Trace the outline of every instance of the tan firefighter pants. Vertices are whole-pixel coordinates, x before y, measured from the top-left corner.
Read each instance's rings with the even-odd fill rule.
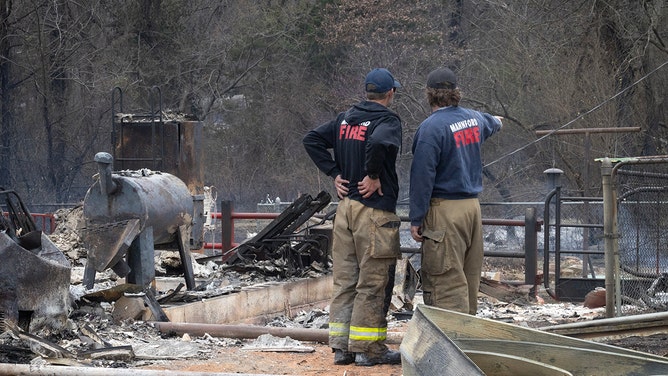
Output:
[[[422,245],[422,253],[421,276],[423,295],[425,304],[469,314],[475,315],[477,310],[477,295],[480,283],[480,277],[483,259],[482,224],[481,211],[478,199],[449,200],[432,198],[429,210],[423,222],[422,229],[422,234],[425,239]]]
[[[329,336],[330,347],[352,352],[364,352],[372,354],[380,354],[386,350],[387,320],[386,322],[387,307],[386,300],[391,296],[396,261],[400,254],[400,245],[399,234],[400,218],[393,213],[367,207],[357,201],[346,198],[339,202],[334,222],[332,251],[334,288],[330,311]]]

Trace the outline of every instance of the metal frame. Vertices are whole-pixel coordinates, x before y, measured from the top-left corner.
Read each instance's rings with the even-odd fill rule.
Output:
[[[123,93],[121,87],[114,87],[112,90],[111,102],[112,132],[111,138],[114,162],[115,161],[121,165],[126,161],[131,162],[147,161],[151,162],[152,168],[156,170],[161,170],[164,168],[165,148],[165,137],[161,89],[154,85],[149,96],[150,102],[150,113],[146,115],[141,115],[133,114],[130,120],[123,116],[116,120],[117,114],[124,114],[123,103]],[[146,122],[147,119],[150,123],[151,129],[151,157],[132,158],[117,154],[123,154],[124,143],[118,143],[118,139],[123,140],[123,129],[125,124],[138,123]],[[158,103],[156,112],[156,95]],[[117,145],[121,152],[117,153]],[[119,107],[117,112],[116,109],[117,103]],[[155,128],[159,126],[159,130]],[[157,149],[159,146],[159,154]]]

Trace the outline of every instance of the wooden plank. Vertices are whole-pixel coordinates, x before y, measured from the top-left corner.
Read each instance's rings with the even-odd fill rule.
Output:
[[[470,350],[464,352],[468,357],[475,362],[478,367],[487,375],[502,376],[519,376],[523,375],[532,376],[536,375],[547,376],[574,376],[571,372],[548,364],[521,357],[506,354],[494,353],[486,351]]]
[[[482,351],[506,354],[529,359],[551,365],[568,370],[575,376],[601,375],[618,376],[663,375],[668,374],[668,362],[662,362],[636,356],[625,355],[618,353],[541,343],[510,340],[482,339],[473,339],[461,338],[453,341],[465,352],[470,351]]]
[[[402,358],[402,371],[404,376],[435,375],[443,374],[446,369],[448,374],[457,375],[485,376],[484,372],[456,346],[450,339],[443,335],[441,331],[418,310],[416,310],[409,324],[400,347]]]
[[[463,338],[496,339],[544,343],[548,344],[595,350],[650,359],[663,362],[668,364],[668,359],[657,355],[637,351],[609,345],[545,332],[538,330],[469,315],[424,305],[420,305],[416,308],[429,320],[453,341]]]

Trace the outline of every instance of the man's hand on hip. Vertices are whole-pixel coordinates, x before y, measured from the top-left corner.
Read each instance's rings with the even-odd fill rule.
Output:
[[[338,198],[342,199],[349,194],[348,193],[349,189],[348,189],[347,185],[349,181],[342,178],[341,175],[337,175],[334,180]]]
[[[367,174],[362,181],[358,182],[358,190],[364,199],[371,197],[376,190],[380,196],[383,196],[380,179],[372,179]]]

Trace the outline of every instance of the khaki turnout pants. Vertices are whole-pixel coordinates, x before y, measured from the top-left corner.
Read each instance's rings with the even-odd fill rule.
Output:
[[[421,277],[423,294],[425,304],[469,314],[475,315],[477,310],[477,298],[483,259],[482,223],[480,206],[478,199],[451,200],[432,198],[429,210],[423,222],[422,229],[422,234],[425,239],[422,245]]]
[[[396,214],[367,207],[357,201],[346,198],[339,202],[334,222],[332,247],[334,290],[330,310],[329,339],[330,347],[352,352],[364,352],[370,354],[382,354],[386,349],[387,324],[386,317],[388,305],[388,299],[391,295],[396,261],[400,253],[399,229],[400,219]]]

